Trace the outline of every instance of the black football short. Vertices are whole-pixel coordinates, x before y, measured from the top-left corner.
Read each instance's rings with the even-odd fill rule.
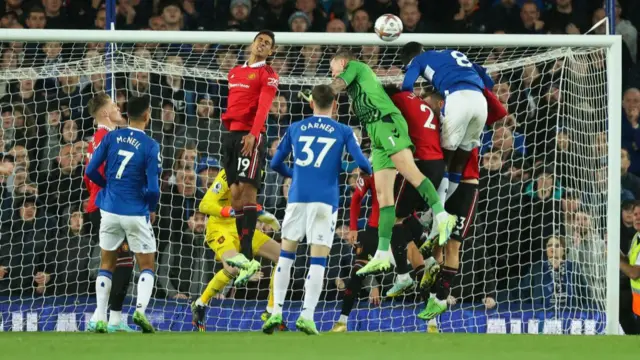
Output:
[[[396,216],[399,218],[404,218],[410,215],[415,211],[423,211],[427,208],[427,204],[418,191],[399,174],[398,174],[395,181],[394,191],[396,202]],[[419,170],[432,182],[434,187],[437,189],[444,175],[445,164],[443,160],[416,160],[416,164]]]
[[[363,231],[359,231],[358,236],[358,242],[356,248],[356,260],[363,260],[367,261],[374,256],[378,246],[378,228],[372,227],[367,225]]]
[[[450,238],[460,242],[464,240],[474,220],[478,198],[478,184],[460,183],[456,190],[446,202],[445,205],[445,210],[449,213],[457,216],[457,221]]]
[[[243,146],[242,138],[250,132],[246,131],[232,131],[224,136],[222,152],[223,152],[223,166],[226,173],[228,184],[249,183],[253,185],[256,189],[260,189],[262,181],[262,171],[265,166],[267,149],[266,138],[262,133],[256,140],[252,154],[248,156],[241,155]]]

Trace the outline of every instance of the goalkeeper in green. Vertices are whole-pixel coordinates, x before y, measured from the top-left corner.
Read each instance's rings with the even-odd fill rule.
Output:
[[[394,181],[398,172],[414,187],[433,210],[440,238],[443,242],[447,240],[455,224],[456,218],[446,212],[431,181],[422,174],[414,162],[412,151],[413,145],[408,134],[408,127],[405,120],[385,91],[371,68],[362,62],[356,61],[350,52],[342,50],[336,53],[330,63],[333,79],[331,86],[337,95],[345,88],[351,101],[353,111],[366,130],[371,141],[373,170],[377,196],[380,208],[379,217],[379,234],[378,247],[373,259],[356,273],[361,276],[386,271],[390,268],[391,262],[390,242],[394,225],[403,219],[396,219],[394,193]]]

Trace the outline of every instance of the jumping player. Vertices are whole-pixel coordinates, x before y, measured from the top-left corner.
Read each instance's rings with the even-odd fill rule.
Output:
[[[449,196],[453,194],[460,182],[462,170],[467,162],[471,151],[479,146],[481,133],[485,125],[488,113],[488,107],[484,92],[487,85],[492,85],[492,81],[483,68],[473,63],[462,52],[454,50],[435,50],[423,52],[422,45],[416,42],[410,42],[402,48],[402,60],[407,68],[401,90],[413,92],[414,84],[419,77],[423,77],[430,82],[433,86],[445,99],[443,110],[441,141],[448,173],[447,179],[441,188],[440,193],[448,192]],[[439,238],[439,244],[443,245],[447,239]],[[448,180],[448,185],[445,191],[445,187]]]
[[[237,268],[228,265],[226,259],[236,256],[241,251],[241,246],[233,215],[233,210],[231,206],[230,191],[225,170],[223,168],[219,173],[202,200],[199,207],[200,212],[208,215],[208,219],[205,239],[210,248],[214,251],[217,261],[222,261],[224,268],[215,274],[200,297],[192,305],[192,324],[200,331],[206,331],[206,307],[211,299],[219,293],[230,283],[232,279],[236,278],[235,284],[239,286],[245,284],[249,279],[245,269],[240,270],[240,277]],[[280,248],[279,244],[264,233],[257,230],[252,241],[253,253],[270,260],[276,265]],[[268,224],[276,231],[280,230],[280,225],[277,219],[271,214],[259,209],[259,221]],[[273,292],[270,291],[266,317],[271,313],[273,306]]]
[[[153,333],[154,329],[146,317],[145,313],[154,287],[156,242],[152,227],[160,194],[159,181],[161,170],[161,161],[158,143],[143,132],[150,119],[149,97],[138,98],[129,98],[128,107],[129,127],[109,132],[97,148],[87,167],[86,173],[90,180],[103,188],[98,194],[96,202],[101,212],[101,220],[99,238],[102,250],[100,270],[96,279],[96,332],[107,332],[106,310],[112,285],[112,274],[116,266],[117,258],[116,250],[120,248],[126,236],[130,247],[134,253],[141,273],[138,281],[136,309],[133,316],[134,322],[146,333]],[[104,163],[105,177],[100,174],[99,169]]]
[[[412,152],[413,145],[409,136],[406,121],[386,93],[371,68],[367,65],[354,59],[353,55],[347,51],[339,51],[332,59],[330,65],[334,79],[331,85],[336,93],[346,89],[353,105],[353,109],[360,122],[365,126],[372,143],[373,166],[380,207],[378,248],[374,257],[357,274],[364,275],[385,271],[390,268],[390,246],[393,228],[396,218],[394,203],[394,186],[396,171],[402,174],[434,211],[440,238],[444,240],[448,237],[455,223],[455,218],[446,212],[431,181],[422,174],[415,164]]]
[[[128,286],[131,281],[133,272],[133,256],[126,241],[117,251],[118,257],[111,290],[109,306],[109,320],[106,332],[116,332],[120,331],[129,332],[134,331],[127,325],[127,319],[122,319],[122,309]],[[94,134],[93,140],[88,144],[86,166],[88,164],[95,150],[100,144],[105,135],[117,126],[125,125],[120,110],[115,103],[107,94],[101,93],[96,95],[88,102],[88,110],[97,125],[97,129]],[[89,193],[89,199],[86,207],[85,222],[91,226],[90,233],[97,244],[100,225],[100,212],[95,202],[98,193],[102,188],[90,180],[85,174],[84,181]],[[94,332],[97,320],[95,315],[90,319],[87,330]],[[104,164],[97,169],[104,177]]]
[[[430,289],[430,297],[424,310],[417,314],[419,318],[425,320],[433,319],[448,309],[446,300],[450,292],[451,284],[459,268],[459,254],[461,243],[466,237],[469,229],[474,220],[478,197],[479,162],[478,149],[472,151],[462,174],[462,179],[457,190],[446,204],[446,210],[457,216],[457,222],[448,242],[443,247],[436,245],[433,252],[436,261],[441,264],[444,249],[444,262],[434,284]],[[421,288],[426,289],[429,284],[421,281]],[[426,263],[435,263],[435,261],[428,259]]]
[[[274,280],[274,297],[275,303],[273,315],[264,323],[263,332],[271,334],[275,328],[282,325],[282,311],[290,278],[291,268],[294,262],[298,242],[305,238],[310,247],[310,266],[305,283],[305,290],[303,310],[296,323],[297,328],[309,335],[318,334],[314,319],[315,308],[321,293],[327,259],[333,242],[337,215],[339,193],[338,182],[344,148],[348,151],[362,170],[371,175],[371,168],[368,160],[364,157],[351,128],[330,118],[336,109],[335,94],[329,85],[319,85],[312,90],[314,116],[292,124],[285,134],[271,163],[271,167],[282,175],[293,178],[282,228],[282,248]],[[293,171],[285,165],[284,161],[293,150]]]
[[[260,268],[259,262],[253,259],[251,243],[254,235],[258,215],[257,204],[257,194],[260,188],[262,179],[261,172],[265,165],[266,149],[265,123],[272,103],[278,90],[278,76],[270,66],[266,64],[266,60],[272,53],[275,47],[275,37],[272,31],[262,30],[256,36],[252,44],[250,57],[245,64],[234,67],[228,74],[228,83],[229,91],[227,111],[222,115],[222,120],[229,133],[223,140],[223,164],[231,190],[231,205],[234,210],[237,232],[240,236],[241,252],[235,256],[226,260],[227,264],[247,271],[250,277]]]
[[[377,246],[378,232],[377,226],[379,209],[373,177],[369,176],[362,176],[357,179],[355,192],[352,197],[350,209],[350,222],[349,243],[356,246],[356,256],[355,263],[351,271],[351,275],[346,286],[340,316],[333,326],[330,332],[346,332],[348,318],[353,308],[355,302],[362,288],[364,280],[362,276],[357,275],[357,271],[368,262],[375,252]],[[416,280],[422,279],[424,270],[423,259],[413,241],[400,250],[408,253],[409,260],[414,270]],[[357,224],[363,199],[369,191],[372,198],[371,212],[365,230],[358,232]],[[412,215],[408,220],[406,225],[410,227],[410,220],[414,219],[417,226],[411,226],[414,238],[420,238],[423,228]],[[394,257],[398,258],[395,252],[397,248],[393,243],[395,237],[392,241]],[[407,253],[403,257],[407,259]],[[398,263],[395,268],[398,269]]]

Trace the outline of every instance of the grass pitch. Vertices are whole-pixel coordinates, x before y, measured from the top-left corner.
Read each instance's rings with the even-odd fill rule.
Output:
[[[378,333],[324,334],[313,337],[298,333],[278,333],[270,337],[261,333],[161,333],[148,335],[138,334],[34,333],[14,333],[6,332],[0,334],[0,359],[7,360],[108,360],[220,359],[275,360],[301,359],[306,360],[405,360],[423,359],[454,360],[503,359],[507,360],[634,359],[640,351],[640,338],[633,336],[554,336],[532,335],[478,335],[474,334]]]

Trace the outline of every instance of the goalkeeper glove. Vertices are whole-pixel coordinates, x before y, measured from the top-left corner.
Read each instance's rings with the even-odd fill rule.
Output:
[[[272,214],[259,207],[258,213],[257,213],[259,221],[270,226],[274,231],[279,231],[281,226],[277,218]]]
[[[298,100],[299,99],[303,99],[308,102],[311,103],[312,101],[312,93],[311,89],[304,89],[297,93]]]
[[[233,208],[230,206],[227,206],[223,207],[220,213],[221,216],[224,217],[233,217],[235,216],[235,212]]]

